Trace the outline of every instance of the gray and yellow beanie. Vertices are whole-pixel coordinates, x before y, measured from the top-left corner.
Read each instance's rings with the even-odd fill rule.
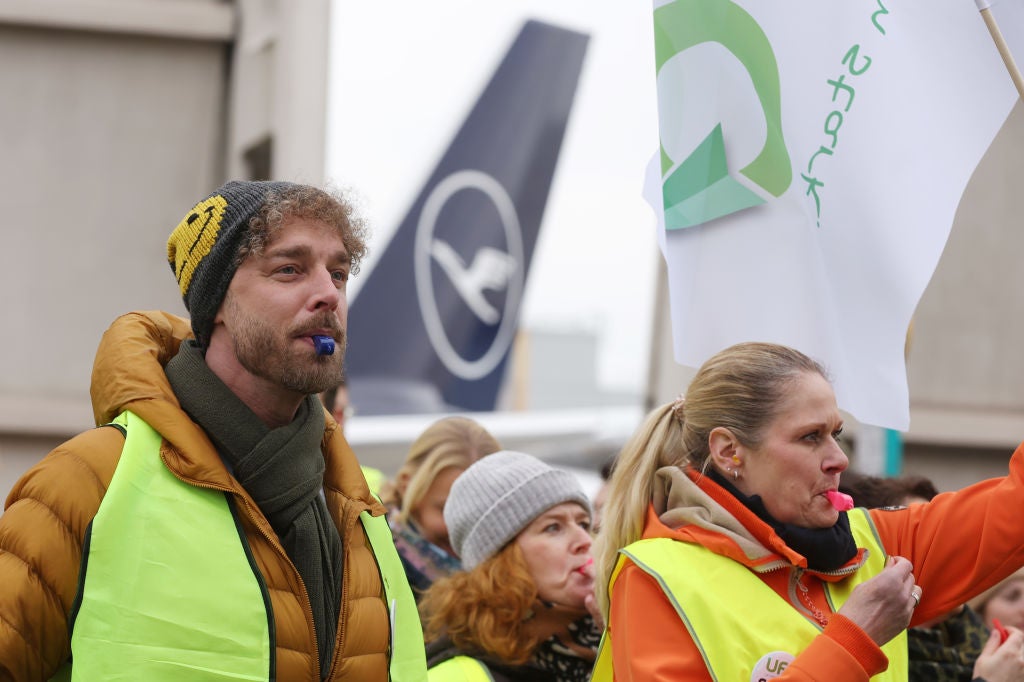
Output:
[[[291,183],[264,181],[231,181],[216,190],[190,210],[170,235],[167,245],[169,263],[179,284],[186,308],[189,312],[194,335],[204,349],[208,346],[215,317],[237,268],[237,255],[248,233],[249,221],[262,207],[270,192],[284,192],[295,186]]]
[[[576,477],[567,471],[555,468],[531,455],[512,451],[502,451],[480,458],[455,479],[444,507],[443,514],[452,547],[461,559],[464,569],[469,570],[497,553],[535,519],[549,509],[565,502],[575,502],[591,513],[591,504]]]

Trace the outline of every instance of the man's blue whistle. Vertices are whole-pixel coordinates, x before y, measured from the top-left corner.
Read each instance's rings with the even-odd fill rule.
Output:
[[[312,337],[314,344],[316,355],[332,355],[335,350],[335,342],[332,337],[324,335],[314,335]]]

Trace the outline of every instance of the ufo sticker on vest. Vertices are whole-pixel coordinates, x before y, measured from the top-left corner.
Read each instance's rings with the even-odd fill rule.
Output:
[[[763,682],[778,677],[784,672],[787,666],[795,660],[794,655],[784,651],[774,651],[765,655],[758,661],[753,670],[750,678],[750,682]]]

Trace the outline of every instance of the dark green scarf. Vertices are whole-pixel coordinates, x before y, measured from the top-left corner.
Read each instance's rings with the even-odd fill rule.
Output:
[[[182,344],[179,353],[166,365],[165,372],[182,407],[206,432],[235,477],[255,501],[277,534],[286,552],[300,574],[310,599],[320,658],[321,677],[325,678],[329,671],[339,612],[342,582],[342,549],[339,533],[331,519],[321,494],[325,464],[320,448],[325,426],[324,413],[316,396],[307,396],[291,424],[271,430],[209,369],[199,349],[190,342]]]

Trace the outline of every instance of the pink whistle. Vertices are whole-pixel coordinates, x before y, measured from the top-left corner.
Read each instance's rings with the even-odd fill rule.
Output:
[[[594,561],[593,557],[588,557],[588,558],[584,565],[574,569],[581,574],[586,575],[586,569],[592,565]]]
[[[1000,644],[1004,643],[1008,639],[1009,633],[1006,629],[1001,623],[998,618],[992,618],[992,624],[993,628],[999,633],[1000,639]]]
[[[829,501],[836,510],[841,511],[848,511],[854,508],[853,498],[849,495],[840,492],[836,490],[830,490],[825,493]]]

